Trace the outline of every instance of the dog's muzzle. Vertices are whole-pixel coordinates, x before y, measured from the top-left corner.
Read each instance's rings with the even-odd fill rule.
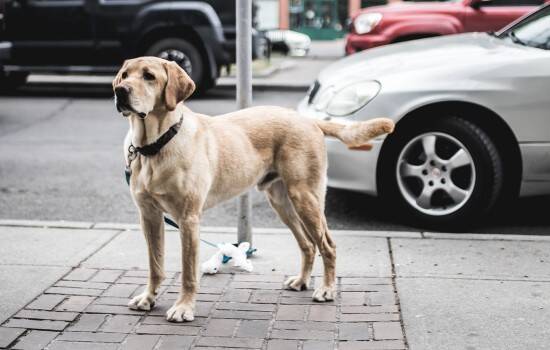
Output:
[[[131,88],[123,85],[119,85],[114,89],[115,95],[115,104],[118,112],[122,113],[125,117],[129,114],[124,112],[132,112],[136,114],[143,119],[148,115],[145,113],[136,111],[130,104],[129,97],[131,92]]]

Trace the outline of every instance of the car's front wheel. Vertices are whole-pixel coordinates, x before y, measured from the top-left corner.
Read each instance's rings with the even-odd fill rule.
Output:
[[[392,208],[399,207],[410,219],[432,228],[458,230],[473,224],[473,220],[487,213],[494,205],[502,186],[503,170],[501,159],[492,140],[480,127],[464,119],[457,117],[444,117],[423,122],[411,123],[399,128],[387,139],[381,154],[378,175],[379,188],[381,197],[390,204]]]
[[[206,87],[204,76],[205,69],[201,54],[195,46],[188,41],[178,38],[169,38],[167,39],[163,39],[150,46],[146,51],[146,56],[156,56],[167,60],[176,62],[181,68],[183,68],[195,83],[198,89]]]

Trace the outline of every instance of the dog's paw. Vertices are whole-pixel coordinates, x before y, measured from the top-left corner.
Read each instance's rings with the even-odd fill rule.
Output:
[[[308,286],[308,283],[300,276],[292,276],[287,279],[284,283],[285,288],[288,289],[298,291],[307,290]]]
[[[315,290],[312,297],[314,301],[320,302],[331,301],[335,299],[335,290],[334,286],[321,286]]]
[[[166,315],[166,319],[170,322],[188,322],[194,320],[194,314],[193,305],[186,303],[176,303],[167,311]]]
[[[131,299],[128,304],[128,307],[133,310],[141,310],[148,311],[152,309],[152,308],[155,304],[155,296],[150,294],[150,293],[145,292]]]

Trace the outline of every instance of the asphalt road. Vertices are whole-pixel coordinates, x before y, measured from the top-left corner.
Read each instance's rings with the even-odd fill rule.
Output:
[[[138,218],[123,177],[122,141],[127,129],[127,122],[117,114],[112,101],[109,87],[41,86],[35,84],[9,96],[0,96],[0,218],[11,219],[76,220],[80,221],[136,223]],[[419,229],[399,223],[399,214],[385,211],[376,199],[362,194],[328,189],[326,212],[330,228],[337,229],[398,230]],[[550,232],[550,216],[547,212],[550,196],[518,200],[507,214],[497,214],[477,224],[473,232],[524,234],[546,234]],[[215,115],[235,110],[234,90],[217,89],[204,96],[192,99],[188,104],[192,109],[205,114]],[[303,91],[257,91],[254,95],[254,105],[271,104],[292,107],[305,95]],[[236,201],[229,201],[206,212],[203,218],[203,225],[235,226],[237,210]],[[260,192],[253,192],[254,225],[261,227],[283,227]]]

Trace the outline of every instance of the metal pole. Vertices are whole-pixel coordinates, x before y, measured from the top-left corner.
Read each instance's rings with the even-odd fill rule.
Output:
[[[251,63],[252,59],[252,0],[236,0],[236,23],[237,35],[236,39],[237,79],[237,108],[241,109],[249,107],[252,101],[252,67]],[[251,216],[252,212],[250,194],[246,193],[239,198],[238,223],[238,242],[249,241],[252,247],[252,231]]]

